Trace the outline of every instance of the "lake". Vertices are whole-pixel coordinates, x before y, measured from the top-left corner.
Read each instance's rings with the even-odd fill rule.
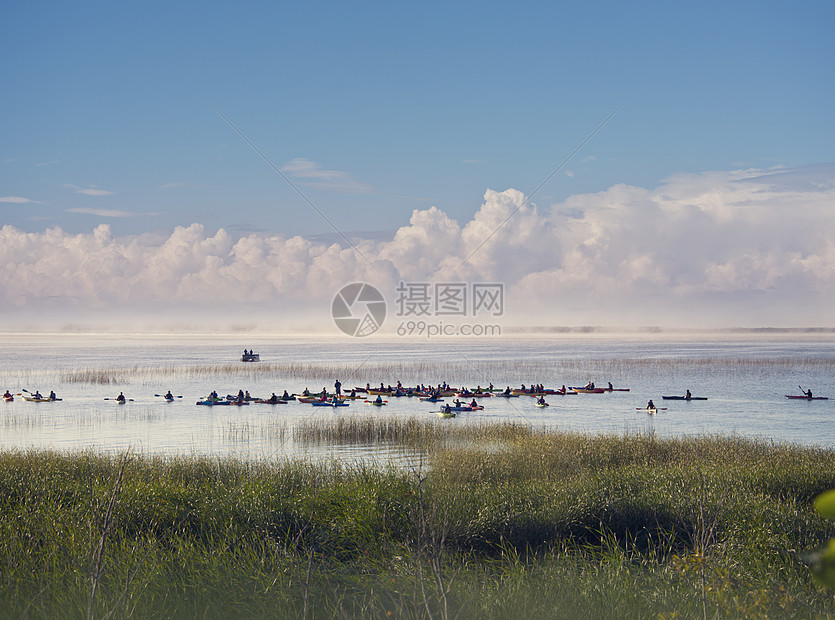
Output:
[[[835,340],[831,334],[713,335],[564,336],[427,341],[398,339],[222,335],[72,334],[1,334],[0,390],[54,392],[63,400],[49,403],[28,402],[19,397],[0,406],[0,447],[7,449],[93,450],[114,453],[127,450],[148,455],[206,455],[265,460],[295,456],[353,459],[398,459],[398,451],[366,446],[311,445],[294,439],[293,430],[300,422],[347,416],[415,416],[445,424],[478,424],[501,421],[588,434],[653,433],[660,437],[724,434],[827,447],[835,447]],[[337,378],[347,391],[353,386],[447,382],[455,386],[518,386],[542,383],[549,387],[612,383],[630,391],[546,397],[551,407],[539,409],[531,397],[479,399],[486,409],[443,420],[431,413],[439,407],[413,398],[389,398],[386,407],[370,407],[358,400],[344,408],[317,408],[296,402],[275,406],[209,407],[194,404],[214,389],[222,396],[244,390],[264,399],[272,393],[331,390]],[[784,395],[800,393],[799,386],[834,400],[789,400]],[[708,401],[662,401],[662,395],[683,395],[687,389]],[[261,363],[239,362],[244,347],[260,354]],[[664,410],[651,417],[641,410],[650,398]],[[170,403],[154,395],[170,390],[179,397]],[[122,391],[131,402],[119,406],[112,400]]]

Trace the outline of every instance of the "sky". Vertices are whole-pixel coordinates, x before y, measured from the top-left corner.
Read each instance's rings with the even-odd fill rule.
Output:
[[[393,311],[398,282],[501,282],[505,288],[504,322],[521,325],[830,326],[835,290],[835,123],[832,112],[835,5],[823,1],[689,4],[600,2],[310,3],[21,2],[3,8],[0,23],[3,87],[0,99],[0,287],[0,314],[7,323],[167,317],[235,315],[240,322],[330,324],[330,302],[342,284],[366,280],[381,289]],[[220,290],[253,302],[244,309],[217,295]]]

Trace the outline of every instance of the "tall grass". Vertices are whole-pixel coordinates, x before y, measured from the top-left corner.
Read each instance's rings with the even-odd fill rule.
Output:
[[[511,425],[437,425],[380,419],[355,428],[347,435],[420,446],[425,460],[409,469],[295,461],[253,463],[231,459],[134,457],[128,461],[89,453],[8,452],[0,454],[0,599],[4,617],[391,617],[534,618],[665,617],[812,617],[833,615],[832,595],[815,585],[794,552],[817,546],[834,534],[832,525],[811,510],[812,497],[835,485],[835,451],[722,437],[663,440],[652,435],[584,436]],[[332,432],[316,426],[313,440],[344,436],[346,420],[334,419]]]
[[[243,379],[269,379],[302,380],[331,383],[336,377],[342,378],[345,387],[396,383],[399,379],[410,384],[421,382],[435,384],[446,381],[454,385],[485,385],[490,381],[510,381],[515,385],[520,382],[540,381],[547,382],[555,377],[574,376],[608,376],[629,377],[642,376],[648,373],[692,372],[708,370],[731,372],[741,376],[757,375],[767,370],[784,368],[796,371],[830,370],[835,368],[835,359],[824,357],[764,357],[760,358],[684,357],[671,356],[646,358],[590,358],[566,359],[430,361],[411,360],[357,363],[351,362],[329,363],[308,362],[247,364],[239,363],[205,364],[136,365],[122,368],[76,368],[63,371],[57,377],[64,383],[121,384],[131,381],[150,379],[188,379],[222,377],[235,377]]]

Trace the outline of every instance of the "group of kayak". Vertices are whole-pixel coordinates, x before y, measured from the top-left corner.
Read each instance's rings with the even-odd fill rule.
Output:
[[[50,402],[59,401],[63,399],[57,397],[54,391],[50,391],[50,395],[46,396],[41,395],[39,391],[33,392],[23,389],[22,392],[15,394],[21,397],[25,400],[31,402]],[[14,401],[14,395],[7,389],[3,396],[3,400],[6,402],[10,402]]]

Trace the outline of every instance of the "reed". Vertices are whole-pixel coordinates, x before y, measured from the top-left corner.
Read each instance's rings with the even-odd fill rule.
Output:
[[[650,435],[586,436],[513,425],[456,425],[376,418],[355,425],[345,418],[314,426],[314,436],[419,446],[423,455],[412,468],[291,460],[252,462],[234,459],[134,457],[129,460],[87,452],[73,455],[34,451],[0,453],[0,605],[6,617],[305,617],[574,617],[808,617],[832,615],[831,595],[815,585],[794,552],[820,545],[834,535],[833,525],[811,510],[812,497],[835,485],[835,451],[727,437],[666,440]]]

